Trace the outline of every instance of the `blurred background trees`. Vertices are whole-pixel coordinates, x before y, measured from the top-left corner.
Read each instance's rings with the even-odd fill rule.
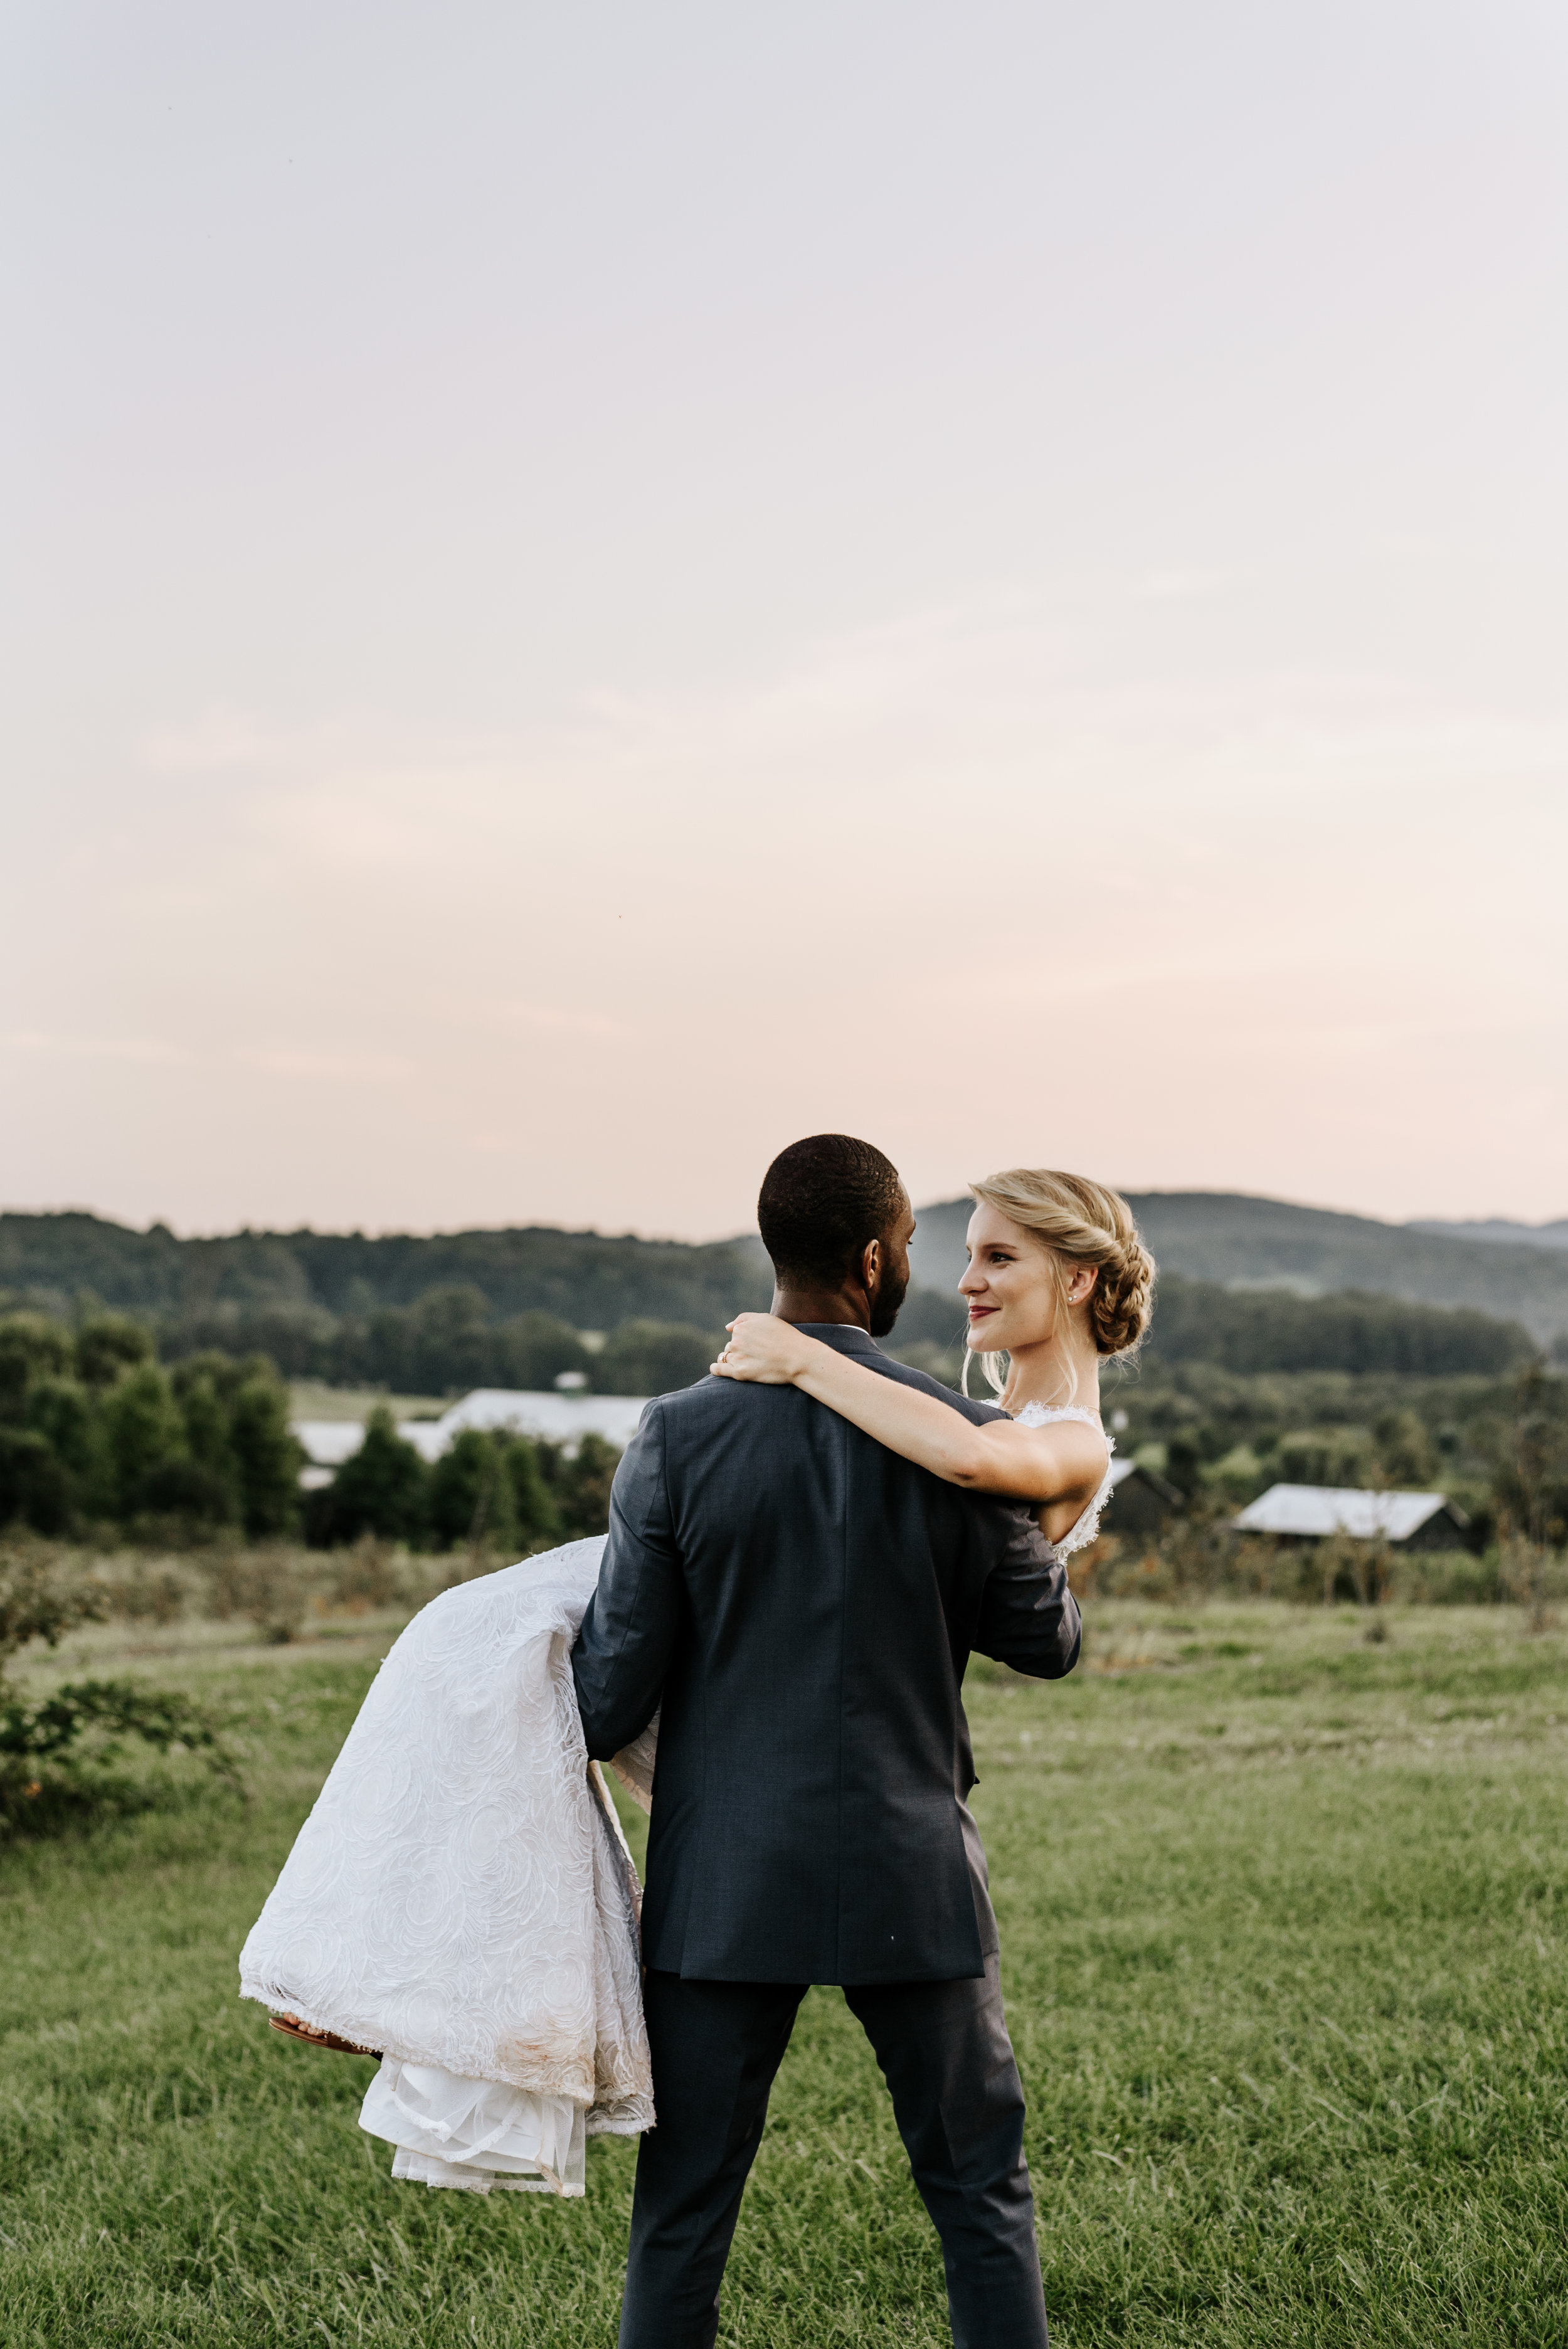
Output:
[[[77,1331],[40,1315],[0,1317],[0,1526],[16,1521],[52,1537],[110,1526],[136,1537],[231,1527],[253,1539],[286,1534],[297,1525],[302,1453],[289,1428],[289,1394],[272,1363],[261,1357],[200,1356],[167,1369],[157,1362],[148,1331],[118,1316],[88,1319]]]

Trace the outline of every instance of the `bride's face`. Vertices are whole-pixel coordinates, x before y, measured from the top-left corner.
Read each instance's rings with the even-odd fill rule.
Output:
[[[1037,1236],[985,1204],[978,1205],[967,1228],[970,1266],[959,1287],[968,1305],[970,1347],[978,1351],[1016,1350],[1047,1342],[1053,1333],[1058,1301],[1050,1257]]]

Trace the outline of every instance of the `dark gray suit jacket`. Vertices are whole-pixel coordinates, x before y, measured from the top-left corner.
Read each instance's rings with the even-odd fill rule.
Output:
[[[853,1984],[979,1976],[993,1932],[979,1844],[965,1804],[975,1776],[960,1687],[972,1649],[1044,1679],[1070,1671],[1081,1642],[1078,1607],[1027,1510],[954,1487],[893,1454],[795,1388],[709,1379],[649,1404],[614,1479],[608,1546],[572,1658],[589,1754],[605,1760],[639,1733],[662,1701],[643,1930],[645,1963],[690,1978]],[[810,1333],[882,1374],[933,1393],[975,1422],[998,1415],[886,1357],[860,1329],[814,1324]]]

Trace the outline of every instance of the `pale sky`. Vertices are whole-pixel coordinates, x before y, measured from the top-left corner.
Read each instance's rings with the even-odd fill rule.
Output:
[[[881,1143],[926,1199],[999,1164],[1061,1164],[1133,1187],[1248,1189],[1391,1216],[1568,1214],[1568,16],[1546,0],[1348,0],[735,5],[210,5],[17,0],[3,38],[6,684],[0,899],[0,1198],[211,1231],[251,1224],[424,1228],[538,1220],[707,1237],[746,1226],[767,1158],[799,1133],[841,1126]]]

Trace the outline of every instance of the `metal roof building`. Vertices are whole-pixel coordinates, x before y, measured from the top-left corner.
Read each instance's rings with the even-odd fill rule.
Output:
[[[1339,1533],[1363,1540],[1385,1539],[1394,1545],[1415,1549],[1460,1547],[1469,1521],[1463,1511],[1439,1493],[1395,1492],[1276,1484],[1232,1520],[1236,1532],[1299,1540],[1319,1540]]]
[[[595,1433],[623,1449],[633,1436],[648,1398],[477,1389],[435,1420],[403,1420],[396,1432],[429,1463],[441,1457],[459,1433],[469,1429],[504,1430],[562,1444],[573,1452],[585,1433]],[[366,1430],[360,1421],[300,1421],[291,1423],[310,1464],[302,1473],[301,1484],[308,1490],[330,1483],[337,1468],[360,1449]]]

